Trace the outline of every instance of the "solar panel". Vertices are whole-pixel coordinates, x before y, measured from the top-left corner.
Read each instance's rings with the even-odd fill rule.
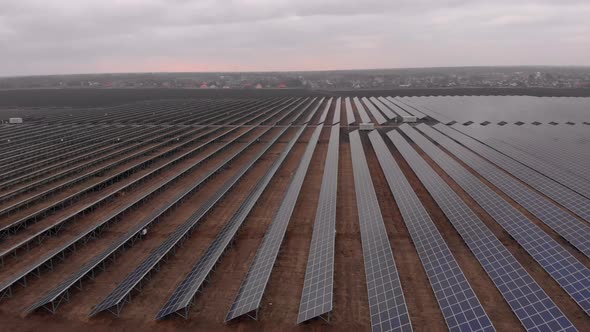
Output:
[[[485,145],[466,135],[442,125],[436,125],[433,127],[442,132],[490,161],[537,190],[586,220],[590,221],[590,205],[585,197],[550,179],[507,156]]]
[[[335,110],[334,112],[332,124],[339,124],[341,120],[341,98],[339,97],[336,98]]]
[[[381,113],[367,98],[363,97],[362,100],[365,106],[373,116],[377,122],[378,124],[382,124],[386,122],[387,122],[387,120]]]
[[[354,114],[350,100],[350,98],[344,98],[345,102],[345,106],[347,119],[347,124],[349,125],[355,122],[356,122]]]
[[[530,154],[537,158],[541,159],[558,167],[563,168],[583,178],[587,181],[590,181],[590,172],[589,163],[573,158],[573,155],[566,152],[560,153],[562,151],[562,145],[555,149],[553,148],[544,142],[538,142],[539,137],[535,137],[534,135],[531,135],[526,138],[520,137],[510,136],[511,140],[502,139],[502,141],[522,151]],[[502,135],[519,133],[523,130],[517,130],[511,127],[510,130],[501,130]],[[505,127],[499,127],[503,129]]]
[[[440,122],[445,124],[449,124],[455,122],[455,121],[451,119],[440,113],[436,112],[429,108],[421,104],[417,101],[415,97],[409,98],[402,98],[396,99],[401,101],[405,104],[410,106],[416,109],[434,119]]]
[[[111,192],[104,195],[100,198],[72,212],[53,223],[49,224],[11,246],[0,253],[0,263],[2,263],[4,257],[19,248],[29,244],[33,240],[38,239],[49,231],[59,228],[63,223],[88,209],[88,208],[108,199],[115,194]],[[180,155],[171,160],[144,174],[123,186],[118,189],[119,192],[131,188],[146,179],[168,166],[173,165],[196,152],[226,136],[231,132],[240,128],[235,126],[233,129],[214,137],[209,137],[207,141],[194,148],[184,152]],[[91,227],[86,231],[80,233],[80,236],[93,232],[98,228],[136,204],[155,192],[163,186],[157,185],[151,187],[144,191],[142,196],[124,206],[121,207],[109,216],[109,218],[104,219],[96,225]],[[206,161],[223,149],[225,145],[223,145],[210,152],[198,161],[183,169],[178,175],[183,174]],[[302,103],[299,103],[288,112],[282,115],[282,112],[288,105],[274,112],[267,119],[281,113],[281,120],[293,112]],[[250,126],[250,129],[240,134],[241,137],[254,128]],[[76,242],[66,243],[70,245]],[[304,113],[299,113],[299,117]],[[68,247],[62,247],[63,250]],[[166,183],[170,183],[172,179]]]
[[[393,97],[385,97],[387,98],[383,98],[382,101],[395,112],[401,116],[410,116],[413,115],[409,113],[403,108],[402,108],[395,103],[394,101],[395,101]]]
[[[303,121],[303,124],[305,124],[309,123],[316,112],[319,108],[323,99],[323,97],[319,102],[315,104],[315,105],[308,114]],[[308,105],[305,106],[304,111],[304,112],[312,105],[313,105],[317,98],[312,98],[308,104]],[[291,122],[292,123],[296,122],[295,121],[295,120]]]
[[[399,208],[406,226],[418,253],[444,318],[450,330],[465,331],[495,331],[491,322],[461,269],[440,233],[388,149],[380,135],[376,130],[368,134],[391,191]]]
[[[173,313],[177,313],[183,317],[188,318],[190,306],[193,302],[192,300],[203,286],[207,278],[221,258],[222,254],[226,250],[241,226],[275,174],[284,161],[303,132],[306,127],[301,127],[297,134],[293,137],[285,149],[278,157],[264,175],[257,183],[248,196],[225,225],[198,261],[177,287],[166,303],[161,309],[156,316],[157,321],[162,319]]]
[[[259,248],[246,276],[230,309],[225,320],[228,321],[258,310],[265,289],[269,279],[294,208],[298,197],[322,128],[319,125],[314,132],[310,140],[303,156],[282,201],[280,206],[271,223]]]
[[[390,109],[390,112],[394,113],[396,117],[401,116],[400,114],[395,111],[399,109],[393,104],[393,103],[384,97],[378,97],[377,100],[378,100],[389,109]]]
[[[26,185],[7,192],[0,194],[0,201],[12,196],[25,192],[30,189],[44,185],[56,179],[52,176],[40,180],[31,182]],[[97,174],[101,170],[94,170],[94,171],[83,173],[83,174],[72,179],[53,188],[60,188],[61,185],[68,186],[66,185],[77,183],[83,180],[93,176]],[[110,168],[114,167],[126,161],[127,157],[118,160],[106,166]],[[247,108],[243,113],[247,113],[235,119],[236,120],[240,120],[244,119],[249,116],[248,114],[251,109]],[[287,104],[295,103],[296,100],[293,100]],[[135,153],[129,157],[131,158],[136,154]],[[148,152],[151,151],[152,148],[149,148]],[[157,145],[152,147],[157,147]]]
[[[590,257],[590,226],[577,219],[546,199],[542,196],[521,183],[516,181],[503,171],[473,153],[462,147],[445,136],[426,125],[421,125],[416,127],[435,140],[441,145],[451,152],[510,197],[567,240],[574,246],[588,257]],[[535,171],[528,170],[530,173]]]
[[[353,97],[353,101],[356,107],[358,113],[361,119],[361,122],[364,123],[370,123],[372,122],[365,109],[363,105],[362,105],[357,97]]]
[[[535,260],[570,296],[586,313],[590,313],[590,270],[586,267],[535,224],[464,168],[458,163],[408,125],[403,125],[399,127],[405,133],[472,197],[481,207],[517,241],[519,245],[529,253]]]
[[[0,293],[4,293],[11,290],[9,289],[20,280],[26,279],[27,275],[47,264],[52,264],[54,258],[60,257],[67,249],[73,247],[78,243],[120,215],[131,207],[145,199],[155,192],[177,179],[184,173],[201,163],[197,162],[192,165],[189,165],[182,170],[177,172],[175,176],[169,179],[164,183],[157,183],[143,191],[142,195],[134,200],[112,212],[100,221],[81,231],[75,237],[58,247],[44,255],[34,263],[25,267],[13,275],[0,285]],[[88,266],[84,265],[81,270],[76,272],[78,278],[81,278],[85,273],[79,272],[85,270]],[[212,150],[208,155],[203,157],[201,161],[205,160],[216,152]],[[217,151],[222,149],[232,142],[229,142],[219,147]],[[287,116],[295,110],[284,114],[283,117]],[[246,134],[245,131],[240,137]],[[68,286],[64,284],[60,286]],[[267,131],[271,129],[269,127]],[[230,156],[229,158],[234,158]]]
[[[384,114],[387,118],[391,120],[397,117],[397,115],[391,110],[387,107],[378,99],[374,97],[370,97],[369,100]]]
[[[325,121],[331,106],[332,100],[332,98],[329,98],[327,101],[323,111],[318,122],[318,124],[323,124]]]
[[[402,108],[409,112],[414,114],[418,119],[422,119],[428,116],[422,112],[416,107],[407,102],[403,101],[398,98],[393,98],[397,105]]]
[[[518,318],[525,329],[530,330],[536,329],[558,331],[558,330],[575,331],[574,327],[550,298],[492,232],[450,187],[402,137],[397,131],[391,131],[387,135],[407,162],[461,236]]]
[[[558,168],[541,160],[516,149],[509,145],[497,139],[491,138],[481,142],[487,145],[525,165],[577,192],[587,198],[590,198],[590,183],[570,172]],[[464,128],[463,132],[467,133],[474,138],[478,138],[478,133]]]
[[[330,137],[316,214],[302,293],[297,323],[300,323],[332,311],[334,263],[334,247],[336,227],[336,210],[339,146],[339,126],[335,125],[331,129]]]
[[[284,127],[282,132],[275,136],[274,140],[267,144],[265,149],[258,153],[252,161],[235,174],[213,195],[206,201],[199,208],[186,222],[182,224],[158,247],[131,273],[98,305],[94,308],[90,314],[92,316],[102,311],[108,310],[118,315],[127,298],[131,292],[145,277],[181,240],[202,218],[225,194],[251,166],[280,136],[288,127]],[[233,159],[236,156],[248,146],[246,145],[229,158]],[[285,118],[297,108],[293,108],[279,119]],[[305,112],[300,112],[294,121],[297,121]],[[306,126],[302,126],[300,131],[304,130]],[[268,127],[266,131],[268,131],[273,127]],[[260,137],[264,132],[257,136]],[[256,142],[255,138],[252,142]],[[111,310],[115,307],[115,311]],[[309,103],[306,108],[310,105]]]
[[[518,149],[523,152],[550,163],[557,167],[565,169],[579,176],[583,177],[586,181],[590,181],[590,162],[581,158],[576,158],[576,156],[583,155],[583,152],[576,148],[571,154],[567,149],[567,145],[562,143],[556,144],[548,140],[544,137],[528,130],[530,127],[524,125],[517,128],[513,126],[486,126],[484,130],[486,134],[489,134],[505,143],[510,145]],[[476,127],[481,131],[482,127]]]
[[[359,135],[359,131],[355,130],[349,134],[356,198],[358,211],[367,287],[372,331],[411,331],[412,328],[392,250],[384,223]]]

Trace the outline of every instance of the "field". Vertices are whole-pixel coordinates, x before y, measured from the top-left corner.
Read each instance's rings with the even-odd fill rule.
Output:
[[[3,331],[267,330],[482,331],[590,331],[590,102],[583,98],[491,97],[379,97],[379,93],[352,97],[339,93],[267,92],[240,95],[172,96],[168,99],[140,100],[121,92],[118,105],[86,104],[79,95],[73,103],[47,96],[47,107],[25,103],[26,108],[4,105],[0,119],[21,115],[24,124],[0,124],[0,325]],[[503,105],[503,112],[493,112],[494,105]],[[523,118],[505,111],[512,108]]]

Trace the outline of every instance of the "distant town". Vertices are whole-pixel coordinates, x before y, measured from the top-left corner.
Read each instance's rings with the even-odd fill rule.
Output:
[[[174,88],[197,89],[324,89],[331,90],[406,88],[468,88],[473,87],[500,88],[504,87],[511,88],[541,87],[552,88],[590,88],[590,67],[462,67],[456,68],[383,69],[338,71],[306,72],[187,73],[140,73],[64,75],[9,77],[0,77],[0,89],[55,88]]]

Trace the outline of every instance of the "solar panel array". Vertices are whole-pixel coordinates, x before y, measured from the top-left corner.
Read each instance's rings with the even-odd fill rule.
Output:
[[[344,98],[345,102],[345,106],[347,119],[347,124],[349,125],[355,122],[357,122],[356,121],[352,107],[352,105],[350,99],[351,98]]]
[[[415,106],[403,101],[398,98],[394,98],[394,100],[398,106],[408,111],[418,118],[418,119],[422,119],[427,117],[428,116],[421,111]]]
[[[390,120],[391,120],[397,117],[397,115],[383,103],[378,99],[374,97],[370,97],[369,99],[385,116]]]
[[[157,167],[119,188],[117,191],[108,193],[81,208],[69,213],[55,222],[49,224],[38,230],[33,234],[19,240],[19,241],[0,253],[0,263],[3,258],[21,247],[29,245],[33,240],[38,239],[45,234],[53,229],[61,227],[63,223],[73,218],[77,215],[84,212],[90,206],[97,205],[113,196],[118,192],[124,192],[124,190],[132,188],[145,179],[157,174],[161,170],[201,150],[208,145],[217,141],[226,136],[232,131],[238,130],[236,126],[230,130],[213,137],[209,137],[207,141],[187,151],[183,151],[181,155]],[[78,233],[78,237],[64,244],[59,248],[42,257],[32,268],[34,269],[46,263],[51,260],[67,248],[93,232],[130,208],[156,192],[162,188],[172,183],[182,175],[199,165],[207,161],[218,152],[225,148],[229,143],[219,146],[215,149],[209,152],[197,161],[190,165],[184,168],[172,178],[162,184],[157,184],[148,188],[143,191],[141,196],[125,205],[120,207],[114,212],[110,214],[105,218],[102,218],[100,222]],[[21,278],[32,271],[29,267],[14,276]],[[241,133],[239,137],[243,136],[254,127],[250,127],[250,129]],[[293,112],[296,107],[290,111],[285,113],[283,117]],[[274,115],[281,113],[284,108],[280,108]],[[12,284],[19,279],[11,279]],[[7,282],[7,285],[12,285]]]
[[[445,241],[422,204],[377,131],[372,131],[369,135],[371,142],[396,203],[399,208],[426,273],[446,323],[451,331],[495,331],[494,327]]]
[[[401,98],[403,100],[409,100],[413,103],[437,112],[452,120],[462,123],[472,121],[476,123],[481,123],[485,121],[492,123],[516,123],[520,122],[529,123],[537,122],[563,124],[570,123],[581,124],[589,120],[587,111],[590,105],[588,98],[558,98],[526,96],[428,96]]]
[[[284,127],[270,142],[266,144],[265,148],[258,152],[251,161],[240,169],[229,179],[224,184],[220,189],[206,200],[183,224],[179,225],[171,235],[145,259],[98,305],[93,310],[90,314],[91,316],[103,311],[108,310],[112,312],[112,308],[116,308],[114,313],[118,314],[130,293],[165,256],[181,241],[205,215],[250,168],[279,138],[289,127]],[[227,159],[230,160],[246,149],[248,146],[257,141],[257,137],[246,145]],[[311,104],[308,104],[299,114],[295,119],[295,121],[300,118]],[[281,119],[287,116],[296,109],[292,109],[281,117]],[[296,136],[297,138],[305,128],[303,125]],[[259,137],[272,128],[268,127],[267,129],[258,135]],[[208,173],[212,174],[213,170]]]
[[[399,101],[413,108],[418,110],[424,114],[442,123],[446,124],[450,124],[455,122],[454,120],[446,116],[427,107],[420,103],[419,98],[413,97],[406,97],[402,98],[398,98]]]
[[[306,127],[302,127],[291,140],[285,149],[278,157],[265,174],[257,183],[248,196],[242,203],[230,219],[224,226],[198,261],[177,287],[166,303],[160,310],[156,316],[158,320],[162,319],[173,313],[180,313],[181,316],[188,318],[188,312],[193,299],[202,287],[215,266],[220,260],[222,255],[236,235],[241,226],[272,179],[303,132]]]
[[[361,122],[364,123],[370,123],[372,122],[364,107],[361,103],[359,99],[357,97],[353,97],[353,101],[356,107],[358,113],[361,119]]]
[[[577,149],[571,153],[566,149],[562,148],[561,143],[559,146],[550,141],[541,133],[535,132],[536,126],[525,124],[516,128],[513,126],[499,126],[495,125],[485,126],[476,126],[477,130],[483,130],[486,134],[490,134],[508,144],[518,149],[524,153],[528,153],[553,165],[567,170],[583,178],[587,181],[590,181],[590,160],[587,155],[583,158],[575,158],[585,154]]]
[[[320,101],[315,104],[315,105],[303,120],[302,119],[303,124],[308,124],[319,108],[324,98],[321,98]],[[312,98],[309,102],[307,106],[305,108],[304,112],[312,105],[313,105],[317,98]],[[295,119],[291,121],[291,123],[295,123],[298,119]]]
[[[372,331],[411,331],[412,329],[404,296],[393,254],[379,206],[360,138],[358,130],[349,133],[356,196],[361,234],[365,270],[371,320]]]
[[[339,124],[341,120],[341,99],[340,97],[336,97],[335,110],[334,112],[332,124]]]
[[[493,138],[483,140],[483,143],[522,163],[544,175],[554,180],[590,199],[590,182],[583,179],[568,171],[558,168],[535,157],[522,152],[503,142]],[[477,137],[477,133],[469,131],[470,135]]]
[[[455,192],[418,154],[402,137],[397,131],[391,131],[387,135],[415,173],[464,240],[477,259],[527,331],[541,330],[562,331],[576,331],[573,325],[529,274],[495,235],[462,200]]]
[[[379,124],[383,124],[387,122],[387,120],[381,113],[367,98],[363,97],[362,100],[365,106],[373,116],[377,122]]]
[[[483,142],[498,140],[504,145],[510,146],[510,151],[515,152],[515,150],[534,160],[541,160],[550,164],[553,169],[558,169],[570,178],[574,176],[582,177],[581,181],[587,185],[590,178],[590,170],[587,169],[590,164],[590,155],[581,143],[576,143],[575,132],[575,128],[568,128],[559,132],[559,137],[562,138],[570,137],[569,142],[556,143],[555,140],[550,139],[550,130],[532,125],[524,125],[520,126],[493,126],[495,125],[469,127],[462,131],[469,134]],[[460,130],[459,126],[456,130]]]
[[[79,244],[84,242],[86,238],[97,232],[102,227],[106,225],[138,202],[140,202],[178,178],[184,173],[210,157],[216,151],[211,151],[208,156],[205,156],[193,164],[186,167],[174,176],[163,183],[156,184],[144,189],[139,197],[123,206],[118,207],[116,210],[105,216],[97,223],[91,225],[77,232],[76,236],[62,243],[57,247],[43,255],[31,264],[25,266],[5,280],[0,286],[0,293],[5,294],[10,294],[12,286],[21,281],[25,281],[26,285],[26,279],[29,274],[34,273],[44,266],[53,266],[55,258],[62,258],[66,250],[74,248]],[[218,147],[217,151],[224,148],[229,142]],[[148,173],[133,181],[138,181]],[[168,162],[172,163],[182,156]]]
[[[336,226],[336,207],[338,179],[339,139],[340,125],[336,125],[331,128],[330,137],[318,203],[310,247],[302,294],[300,303],[297,324],[330,312],[333,306],[334,251]]]
[[[319,119],[318,124],[321,124],[325,122],[327,116],[331,106],[332,102],[332,98],[329,98],[326,102],[326,104]]]
[[[55,191],[63,189],[87,179],[121,164],[130,159],[141,155],[141,153],[147,153],[156,149],[162,146],[160,143],[146,149],[141,149],[137,150],[137,147],[131,150],[136,152],[125,158],[121,158],[103,167],[86,172],[64,182],[62,182],[28,199],[16,203],[10,206],[11,209],[18,208],[19,203],[27,204],[35,199],[40,199],[48,196]],[[59,177],[55,175],[31,182],[12,190],[3,192],[0,196],[0,200],[31,190],[33,188],[41,186],[58,179]],[[245,119],[250,119],[245,122],[247,123],[251,120],[252,112],[259,109],[255,106],[247,106],[239,111],[231,112],[232,121],[228,122],[231,124],[240,124]],[[163,136],[156,135],[151,137],[150,140],[160,140],[164,137],[171,139],[182,139],[189,136],[184,136],[192,131],[182,133],[182,131],[189,128],[183,127],[179,130],[174,130],[166,132]],[[261,104],[256,106],[264,107],[260,110],[264,110],[281,104],[292,104],[297,100],[291,100]],[[208,115],[205,119],[201,118],[205,123],[219,119],[229,117],[225,112],[224,114]],[[211,109],[214,114],[223,108],[213,107]],[[205,126],[194,129],[202,132]],[[211,131],[219,130],[219,128],[211,128]]]
[[[256,154],[252,160],[241,168],[221,186],[221,188],[207,199],[186,221],[178,226],[172,234],[146,258],[121,282],[117,286],[102,302],[93,309],[91,315],[116,307],[117,309],[115,313],[118,314],[125,299],[130,293],[160,261],[183,239],[203,217],[237,182],[250,168],[270,147],[288,127],[284,127],[282,132],[275,136],[273,140],[266,144],[265,148]],[[240,149],[238,153],[242,151],[257,140],[255,138],[251,143]]]
[[[132,228],[125,234],[114,242],[105,250],[84,265],[77,271],[45,295],[37,302],[27,309],[28,313],[55,301],[66,292],[73,285],[112,254],[144,229],[153,223],[170,208],[179,202],[187,195],[201,185],[247,148],[255,143],[267,130],[265,130],[215,168],[202,175],[199,179],[173,197],[161,208],[153,212]],[[151,269],[189,230],[193,228],[200,218],[191,218],[183,224],[153,253],[107,297],[111,305],[119,297],[120,301],[100,311],[103,306],[99,305],[95,310],[94,314],[118,305],[118,312],[122,300],[142,279]],[[195,214],[201,215],[213,207],[233,186],[241,177],[281,135],[286,130],[286,126],[272,141],[247,164],[239,170],[213,195],[207,200]]]
[[[516,142],[522,144],[526,144],[526,151],[532,151],[529,147],[533,147],[535,152],[548,153],[552,155],[550,163],[558,159],[562,165],[568,167],[574,164],[581,167],[576,167],[575,171],[581,171],[579,175],[590,181],[590,171],[587,170],[590,166],[590,151],[584,148],[590,141],[590,126],[584,125],[568,126],[567,130],[563,130],[563,126],[541,125],[533,125],[525,124],[521,126],[512,125],[504,127],[510,127],[511,131],[511,140],[507,143],[512,144]],[[527,136],[519,135],[522,131]],[[497,126],[497,128],[505,129],[503,127]],[[517,137],[513,136],[517,133]]]
[[[262,243],[258,249],[250,268],[226,317],[226,321],[231,320],[254,311],[258,310],[265,289],[269,279],[281,245],[294,208],[297,200],[319,137],[322,127],[318,126],[314,132],[310,140],[303,156],[281,203],[280,207],[266,233]]]
[[[470,137],[442,125],[436,125],[433,127],[442,132],[480,155],[524,182],[586,220],[590,221],[590,205],[588,199],[545,176],[533,170],[511,158],[497,151]]]
[[[572,216],[536,192],[517,181],[514,181],[509,175],[504,172],[475,154],[460,146],[445,136],[426,125],[419,125],[417,128],[432,138],[451,152],[510,197],[567,240],[574,246],[588,257],[590,257],[590,226]]]
[[[410,116],[413,115],[406,111],[406,110],[395,103],[395,99],[392,97],[385,97],[387,98],[383,98],[382,100],[384,103],[398,114],[401,116]]]
[[[520,212],[446,154],[408,125],[401,125],[401,129],[450,176],[489,214],[514,238],[565,291],[586,313],[590,313],[590,270],[581,263],[540,228],[527,218]]]

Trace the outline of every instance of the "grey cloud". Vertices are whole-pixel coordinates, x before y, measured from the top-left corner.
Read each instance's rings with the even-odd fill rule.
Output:
[[[500,1],[372,0],[300,0],[203,0],[199,1],[177,0],[76,0],[21,0],[3,2],[0,11],[0,75],[64,73],[110,71],[201,70],[275,70],[474,65],[562,64],[589,65],[590,25],[590,2],[575,0],[555,2],[547,0]]]

